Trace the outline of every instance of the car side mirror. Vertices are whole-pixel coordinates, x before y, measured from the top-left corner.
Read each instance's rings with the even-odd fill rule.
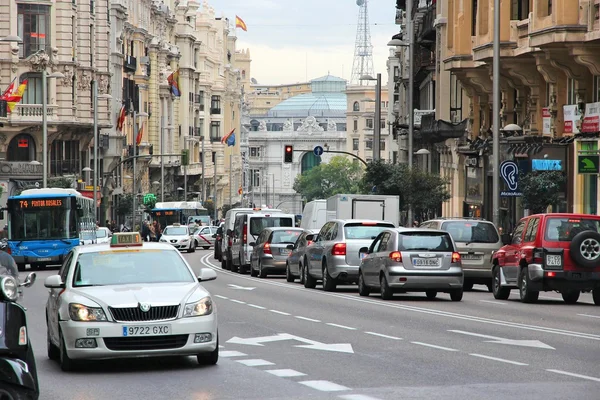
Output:
[[[255,247],[253,246],[256,246],[256,242],[251,242],[250,241],[249,246]]]
[[[512,243],[512,234],[508,233],[506,233],[501,235],[501,240],[503,245],[507,245]]]
[[[289,250],[293,250],[294,249],[294,245],[290,245],[292,244],[288,245],[285,247]]]
[[[37,276],[35,272],[31,272],[33,273],[28,274],[23,283],[22,282],[19,286],[25,287],[29,287],[33,285],[35,283],[36,279]]]
[[[310,241],[314,242],[316,238],[316,235],[310,234],[306,236],[306,240],[309,241]]]
[[[217,273],[213,269],[207,268],[201,268],[199,272],[199,274],[197,278],[199,282],[202,282],[209,281],[217,279]]]
[[[359,253],[361,253],[368,254],[369,252],[369,248],[367,247],[362,247],[361,249],[360,247]]]
[[[50,275],[52,276],[48,276],[45,280],[44,285],[46,288],[55,289],[64,288],[65,286],[60,275]]]
[[[217,234],[213,234],[212,236],[213,238],[217,238]]]

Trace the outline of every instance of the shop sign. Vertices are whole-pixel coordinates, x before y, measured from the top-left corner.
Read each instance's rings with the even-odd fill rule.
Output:
[[[500,166],[500,176],[503,180],[505,184],[506,190],[501,191],[499,196],[506,197],[517,197],[522,196],[522,192],[519,191],[519,169],[517,163],[513,161],[503,161]]]
[[[413,121],[415,127],[420,127],[421,125],[422,116],[425,115],[435,115],[435,109],[433,110],[421,110],[415,109],[414,112],[414,117]]]
[[[600,171],[600,155],[578,155],[578,174],[598,174]]]
[[[551,135],[551,116],[550,109],[546,107],[542,108],[542,117],[543,127],[542,134],[545,135]]]
[[[531,167],[532,171],[558,171],[562,170],[562,160],[537,159],[533,159],[531,162]]]
[[[595,103],[590,103],[586,104],[585,115],[583,120],[581,132],[584,133],[595,133],[600,131],[600,101]]]
[[[576,105],[563,105],[564,122],[563,133],[576,134],[580,133],[576,122],[580,120],[581,115],[579,112],[579,107]]]

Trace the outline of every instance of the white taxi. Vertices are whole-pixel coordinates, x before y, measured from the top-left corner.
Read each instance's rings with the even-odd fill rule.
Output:
[[[201,268],[198,278],[180,253],[170,245],[159,243],[143,242],[139,233],[115,233],[111,239],[111,243],[76,247],[66,257],[58,274],[46,277],[45,286],[51,290],[46,306],[48,358],[60,360],[61,368],[65,371],[73,370],[81,360],[180,355],[195,355],[200,364],[217,364],[219,351],[216,307],[209,293],[200,283],[216,279],[216,272],[211,269]]]
[[[160,238],[159,242],[168,243],[177,249],[182,250],[187,250],[188,253],[195,252],[196,246],[196,242],[187,225],[175,224],[168,226],[164,229]]]

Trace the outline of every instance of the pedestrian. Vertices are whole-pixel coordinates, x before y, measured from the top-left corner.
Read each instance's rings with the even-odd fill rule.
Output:
[[[162,229],[159,222],[155,220],[153,223],[151,228],[154,234],[154,238],[153,241],[158,242],[160,239],[161,234],[162,236]]]
[[[147,221],[144,221],[142,227],[141,232],[142,240],[146,242],[151,240],[152,231],[151,230]]]

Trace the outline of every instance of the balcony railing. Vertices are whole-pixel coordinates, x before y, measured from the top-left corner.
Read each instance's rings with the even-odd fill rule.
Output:
[[[210,142],[212,143],[219,142],[221,141],[221,137],[212,135],[210,137]]]
[[[435,1],[429,0],[421,0],[420,2],[422,7],[418,9],[418,13],[420,17],[418,21],[416,32],[416,38],[417,42],[426,41],[436,41],[436,31],[434,27],[434,24],[436,16],[436,8]]]
[[[50,164],[50,172],[52,175],[75,174],[79,174],[81,170],[80,167],[80,159],[73,159],[61,160],[51,159]]]
[[[40,104],[17,104],[11,113],[7,114],[8,119],[12,122],[20,122],[41,123],[42,119],[43,111],[43,106]],[[53,120],[56,118],[58,106],[56,105],[47,105],[46,115],[49,120]]]
[[[211,108],[210,110],[210,114],[221,114],[221,108]]]
[[[137,69],[137,61],[135,57],[126,55],[128,56],[125,56],[123,66],[125,71],[133,72],[135,73]]]

